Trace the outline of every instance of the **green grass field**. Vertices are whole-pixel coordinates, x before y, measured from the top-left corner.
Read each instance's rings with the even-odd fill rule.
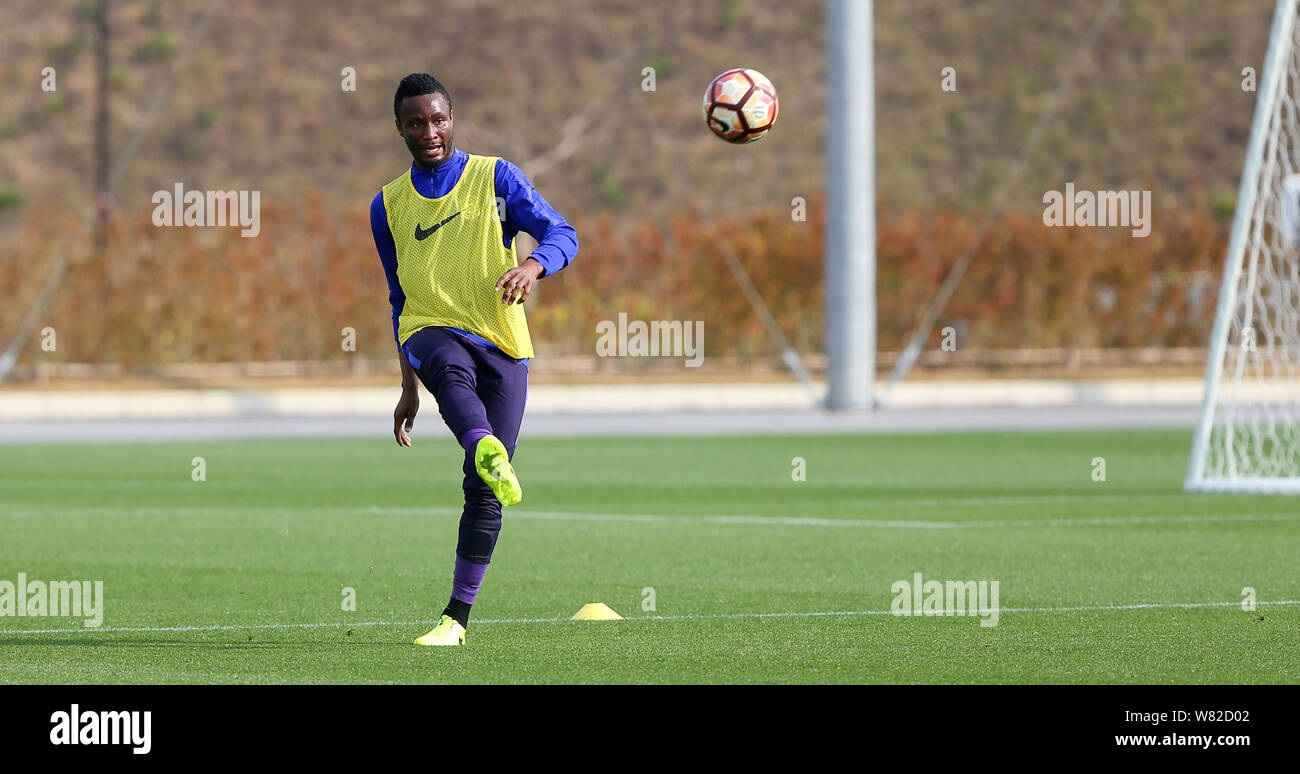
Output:
[[[459,448],[427,426],[413,449],[400,450],[389,440],[0,446],[0,580],[103,580],[106,601],[102,628],[88,631],[78,618],[0,617],[0,683],[639,682],[1158,682],[1300,682],[1300,502],[1283,497],[1187,495],[1180,490],[1191,433],[1164,431],[672,439],[525,440],[514,460],[525,487],[525,503],[507,511],[502,536],[471,622],[467,648],[425,649],[410,642],[429,628],[447,599],[459,509]],[[999,624],[982,628],[979,617],[890,616],[892,584],[917,572],[936,580],[998,580]],[[591,600],[606,602],[629,620],[577,623],[568,617]],[[1245,612],[1239,602],[1247,585],[1257,590],[1258,610]],[[193,457],[206,459],[206,482],[191,481]],[[356,612],[341,610],[344,586],[356,589]],[[1093,458],[1105,457],[1107,482],[1093,482]],[[806,482],[791,480],[794,457],[806,459]],[[654,588],[655,611],[642,608],[644,588]]]

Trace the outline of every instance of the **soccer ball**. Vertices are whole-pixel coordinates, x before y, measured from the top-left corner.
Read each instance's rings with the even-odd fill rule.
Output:
[[[720,138],[734,144],[751,143],[765,136],[775,123],[778,112],[778,99],[776,91],[769,79],[754,69],[738,68],[723,72],[710,83],[703,100],[703,113],[709,128]]]

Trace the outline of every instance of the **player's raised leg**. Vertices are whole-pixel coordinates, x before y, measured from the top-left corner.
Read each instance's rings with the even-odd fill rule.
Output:
[[[522,498],[522,489],[509,461],[518,431],[517,420],[506,441],[494,433],[488,410],[479,393],[480,353],[487,351],[451,331],[438,327],[429,327],[417,332],[407,341],[406,349],[419,378],[436,398],[441,415],[467,454],[467,464],[473,467],[472,473],[505,505],[516,505]],[[508,401],[499,372],[493,367],[488,375],[494,386],[485,393],[495,405]],[[522,372],[522,388],[511,383],[508,390],[526,389],[527,368],[502,355],[501,360]],[[518,411],[522,414],[522,397]]]

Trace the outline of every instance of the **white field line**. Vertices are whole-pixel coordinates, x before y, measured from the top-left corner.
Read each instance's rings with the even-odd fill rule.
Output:
[[[844,504],[857,510],[901,510],[935,508],[1024,506],[1144,502],[1204,502],[1207,498],[1238,499],[1238,494],[1191,492],[1179,491],[1164,493],[1098,494],[1084,494],[935,497],[914,499],[862,499]],[[120,482],[107,487],[134,489],[158,488],[156,483],[138,482]],[[30,489],[30,482],[17,480],[7,481],[0,477],[0,489]],[[79,511],[102,510],[95,507],[84,507],[69,510]],[[178,490],[192,486],[188,482],[170,488]],[[236,491],[253,491],[256,487],[237,487]],[[109,506],[102,509],[107,511],[124,509]],[[327,507],[321,510],[347,510]],[[302,510],[296,507],[283,510]],[[409,508],[414,511],[429,509]]]
[[[1210,522],[1285,521],[1300,521],[1300,514],[1177,515],[1142,517],[1080,517],[1076,518],[949,521],[873,519],[832,519],[818,518],[746,516],[667,516],[624,514],[590,514],[542,511],[511,514],[516,519],[657,523],[688,523],[697,524],[838,527],[861,527],[915,529],[946,529],[1095,526]]]
[[[1122,517],[1070,517],[948,521],[926,520],[797,517],[775,517],[751,515],[671,515],[512,510],[506,512],[506,518],[513,520],[568,521],[662,524],[691,524],[918,529],[978,529],[1001,528],[1115,526],[1192,523],[1274,522],[1300,522],[1300,514],[1241,514],[1171,515]],[[89,516],[112,515],[139,516],[178,516],[227,514],[290,515],[307,512],[315,515],[370,516],[460,516],[460,507],[381,507],[377,506],[339,507],[221,507],[148,508],[116,507],[45,510],[0,510],[0,518],[48,518],[52,516]]]
[[[418,627],[431,625],[431,620],[408,622],[385,621],[298,623],[146,627],[115,627],[9,630],[0,629],[0,636],[90,633],[175,633],[368,627]],[[1079,612],[1102,612],[1147,610],[1217,608],[1239,607],[1242,603],[1238,600],[1183,603],[1141,603],[1117,605],[1097,605],[1050,607],[999,608],[999,614],[1049,614]],[[632,616],[621,620],[655,622],[695,620],[831,617],[888,616],[896,614],[887,610],[867,610],[863,611],[835,611],[665,615]],[[547,618],[475,619],[471,625],[559,623],[571,621],[568,617]],[[1256,601],[1256,606],[1300,606],[1300,600]],[[905,617],[953,617],[938,615],[934,616],[900,616]]]

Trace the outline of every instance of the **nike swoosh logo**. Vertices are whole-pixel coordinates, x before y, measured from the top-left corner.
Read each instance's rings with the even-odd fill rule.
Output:
[[[426,230],[421,228],[420,224],[417,222],[414,234],[416,240],[421,241],[427,238],[431,235],[438,229],[462,213],[459,210],[458,212],[446,218],[440,222]]]

